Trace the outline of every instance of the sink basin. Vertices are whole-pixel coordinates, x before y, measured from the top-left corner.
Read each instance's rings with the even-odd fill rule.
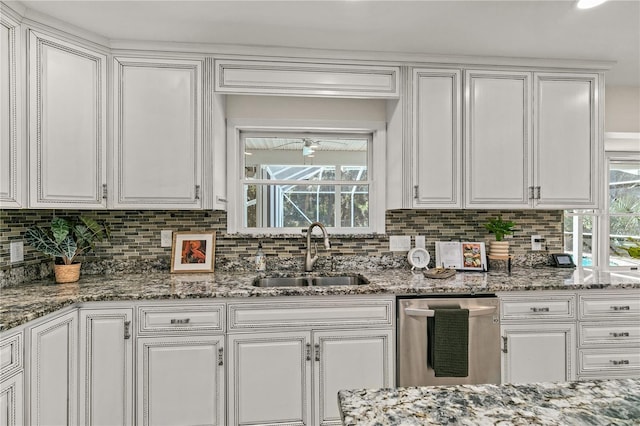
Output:
[[[340,286],[351,285],[362,285],[370,283],[366,278],[360,275],[352,275],[350,276],[320,276],[290,277],[274,277],[256,278],[253,283],[254,286],[259,287],[295,287],[318,286],[331,286],[336,285]]]
[[[311,285],[311,277],[269,277],[265,278],[258,278],[254,280],[253,285],[259,287],[302,287]]]

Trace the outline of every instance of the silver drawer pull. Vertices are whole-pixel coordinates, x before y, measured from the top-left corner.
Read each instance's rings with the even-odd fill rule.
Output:
[[[218,365],[220,366],[224,365],[224,350],[222,347],[218,349]]]
[[[630,333],[628,332],[612,332],[611,331],[610,336],[615,337],[629,337],[630,335]]]
[[[432,317],[435,315],[435,311],[431,309],[410,308],[406,308],[404,311],[406,315],[410,316],[427,317]],[[469,308],[469,316],[472,317],[486,315],[490,314],[495,313],[496,308],[492,306],[485,307]]]
[[[630,310],[630,306],[626,305],[628,306],[611,306],[610,309],[616,311],[628,311]]]
[[[306,350],[305,359],[308,361],[312,360],[311,359],[311,345],[310,343],[306,343]]]
[[[549,312],[550,310],[550,308],[548,307],[533,307],[532,306],[531,311],[536,312]]]
[[[614,365],[628,365],[630,364],[629,360],[610,360],[610,362]]]
[[[171,319],[170,322],[172,324],[187,324],[190,322],[190,318],[186,318],[184,319]]]

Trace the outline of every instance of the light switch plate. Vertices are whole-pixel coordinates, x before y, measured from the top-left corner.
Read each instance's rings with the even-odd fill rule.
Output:
[[[10,243],[10,263],[23,262],[24,260],[24,251],[23,242],[21,241],[15,241]]]
[[[411,248],[411,236],[390,236],[389,239],[390,251],[409,251]]]
[[[171,247],[172,245],[172,230],[161,230],[161,247]]]
[[[542,249],[542,236],[540,235],[532,235],[531,238],[531,250],[534,251],[541,251]]]

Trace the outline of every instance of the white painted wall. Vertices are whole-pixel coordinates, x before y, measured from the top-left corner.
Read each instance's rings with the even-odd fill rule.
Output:
[[[640,132],[640,86],[606,86],[605,93],[605,132]]]
[[[386,100],[315,98],[268,96],[231,95],[227,97],[226,110],[226,119],[235,119],[257,118],[266,119],[303,119],[326,120],[371,121],[386,122]]]

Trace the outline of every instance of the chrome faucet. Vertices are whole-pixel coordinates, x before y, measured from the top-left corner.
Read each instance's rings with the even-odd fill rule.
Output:
[[[328,234],[325,227],[319,222],[314,222],[306,229],[301,230],[307,233],[306,238],[306,249],[304,265],[304,272],[311,272],[315,263],[318,259],[317,248],[317,243],[315,243],[315,252],[312,257],[311,250],[311,237],[312,231],[314,227],[319,227],[322,231],[324,242],[324,246],[327,250],[331,248],[331,245],[329,241]]]

